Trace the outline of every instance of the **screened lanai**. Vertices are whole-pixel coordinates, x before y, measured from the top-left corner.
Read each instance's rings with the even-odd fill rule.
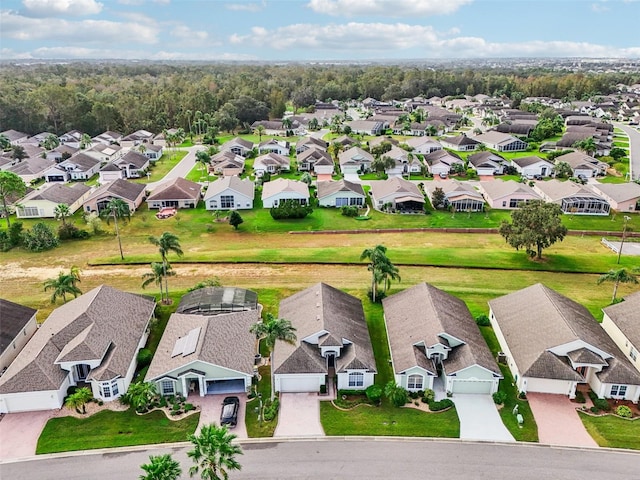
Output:
[[[569,214],[605,215],[608,215],[610,211],[610,205],[605,199],[595,196],[570,196],[562,199],[561,207],[563,212]]]
[[[246,289],[229,287],[205,287],[193,291],[183,296],[177,309],[177,313],[189,314],[212,315],[242,311],[255,310],[258,308],[257,293]]]

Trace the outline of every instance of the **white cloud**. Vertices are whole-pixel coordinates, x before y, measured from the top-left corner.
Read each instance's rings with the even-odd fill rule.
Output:
[[[23,0],[23,4],[29,16],[40,17],[63,16],[80,16],[99,14],[103,8],[103,4],[94,0]]]
[[[596,13],[603,13],[608,11],[611,9],[604,3],[606,2],[602,2],[598,3],[592,3],[591,6],[591,10]]]
[[[318,13],[336,16],[370,15],[391,17],[414,16],[424,16],[448,14],[455,12],[463,5],[469,4],[474,0],[310,0],[307,7]]]
[[[88,20],[71,21],[64,19],[53,21],[46,19],[26,17],[7,11],[0,11],[0,23],[2,27],[2,37],[18,40],[32,41],[33,40],[63,42],[80,45],[101,43],[106,45],[131,43],[154,44],[158,42],[159,30],[156,25],[151,25],[140,22],[119,22],[104,20]]]
[[[225,8],[229,10],[236,11],[257,12],[263,10],[266,6],[266,0],[261,1],[263,2],[249,3],[229,3],[225,4]]]

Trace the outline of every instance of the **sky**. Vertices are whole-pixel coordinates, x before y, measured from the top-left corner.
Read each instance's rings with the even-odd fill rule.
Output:
[[[386,60],[522,57],[605,57],[640,58],[640,0],[252,0],[1,0],[0,5],[0,59],[96,59],[276,61]]]

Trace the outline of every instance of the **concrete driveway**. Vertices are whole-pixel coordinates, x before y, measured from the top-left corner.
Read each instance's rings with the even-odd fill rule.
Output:
[[[527,393],[527,397],[538,427],[539,443],[557,445],[596,447],[599,446],[587,432],[576,410],[576,404],[571,402],[566,395],[534,393]]]
[[[274,434],[275,437],[313,436],[325,436],[320,421],[320,415],[319,398],[317,393],[281,393],[280,398],[280,410],[278,420],[278,424]]]
[[[26,457],[35,455],[37,442],[42,431],[45,425],[49,419],[54,417],[58,414],[58,410],[47,410],[45,411],[40,411],[6,414],[0,422],[0,460],[5,460]]]
[[[452,400],[454,401],[460,422],[460,438],[467,440],[495,441],[506,442],[512,442],[516,441],[504,425],[498,412],[495,403],[490,395],[454,394]]]
[[[201,411],[199,423],[196,432],[199,432],[202,426],[213,423],[220,425],[220,418],[222,407],[222,403],[225,397],[230,396],[237,396],[240,400],[240,407],[238,415],[238,422],[236,427],[229,431],[234,434],[240,439],[247,439],[248,435],[246,429],[245,421],[246,405],[246,394],[220,394],[218,395],[207,395],[203,397],[193,395],[189,396],[188,401],[201,407]]]

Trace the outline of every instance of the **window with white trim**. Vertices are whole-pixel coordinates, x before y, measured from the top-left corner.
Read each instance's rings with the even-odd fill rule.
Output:
[[[170,380],[163,380],[160,386],[162,395],[173,395],[175,392],[174,386],[174,382]]]
[[[111,386],[109,382],[105,382],[100,384],[100,393],[103,398],[108,398],[112,397]]]
[[[415,375],[410,375],[408,378],[407,388],[409,389],[416,390],[422,390],[423,388],[423,382],[424,378],[422,375],[414,374]]]
[[[363,387],[364,385],[364,373],[360,372],[350,372],[349,375],[349,379],[348,386],[351,387]]]
[[[111,383],[111,392],[114,397],[119,395],[119,386],[117,380],[113,380]]]
[[[39,209],[36,207],[32,207],[26,206],[24,207],[19,207],[20,212],[22,217],[37,217],[39,214]]]
[[[624,397],[626,393],[627,387],[626,385],[612,385],[611,388],[610,395],[613,397]]]
[[[232,195],[224,195],[220,197],[221,204],[221,208],[233,208],[234,204],[234,196]]]

